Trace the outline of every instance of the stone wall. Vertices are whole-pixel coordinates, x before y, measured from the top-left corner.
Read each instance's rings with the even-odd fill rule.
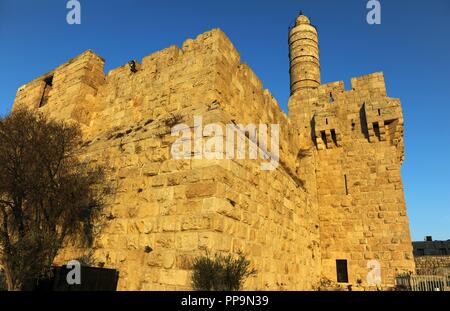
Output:
[[[416,266],[416,270],[417,274],[424,275],[437,275],[441,273],[442,268],[446,268],[450,272],[450,256],[416,256],[414,258]]]
[[[216,29],[184,42],[182,47],[173,46],[145,57],[137,65],[134,73],[128,64],[110,71],[106,76],[103,72],[104,60],[88,51],[19,89],[14,107],[24,106],[41,111],[54,118],[77,122],[83,127],[84,143],[79,156],[85,161],[106,166],[108,183],[113,191],[107,198],[103,216],[97,225],[100,232],[91,251],[68,244],[58,257],[56,263],[63,263],[92,251],[98,265],[118,269],[120,273],[119,290],[178,290],[190,288],[190,264],[194,257],[205,253],[245,251],[259,274],[246,282],[245,289],[270,290],[307,290],[317,288],[323,277],[336,282],[336,259],[348,259],[350,284],[365,283],[369,260],[376,260],[381,264],[383,285],[392,285],[396,272],[415,270],[400,172],[403,155],[403,119],[399,100],[386,97],[383,74],[379,73],[352,79],[352,90],[346,92],[342,81],[296,92],[289,100],[289,117],[282,111],[276,101],[251,69],[240,61],[239,53],[223,33]],[[280,161],[275,171],[261,171],[261,160],[173,159],[170,150],[176,137],[171,136],[171,127],[182,122],[195,131],[194,116],[202,116],[204,124],[278,124],[280,128]],[[258,149],[247,135],[246,144]],[[203,145],[204,140],[196,140],[193,146]]]
[[[146,57],[137,65],[138,71],[133,74],[127,64],[111,71],[104,77],[99,73],[95,98],[77,103],[78,109],[86,111],[83,118],[85,141],[81,156],[85,160],[108,167],[108,182],[114,187],[114,194],[109,197],[101,225],[101,234],[94,244],[94,256],[99,265],[118,269],[120,273],[119,290],[157,290],[188,289],[190,285],[190,263],[194,257],[208,251],[235,252],[241,250],[248,254],[258,272],[257,276],[248,280],[245,289],[311,289],[319,280],[320,260],[317,208],[308,198],[287,166],[281,166],[275,171],[261,171],[258,161],[244,160],[175,160],[171,158],[170,147],[175,138],[170,136],[170,127],[174,121],[192,126],[194,115],[202,115],[204,123],[280,123],[282,127],[282,153],[286,154],[291,145],[287,133],[288,119],[268,91],[262,89],[260,82],[247,66],[240,64],[239,55],[226,36],[220,30],[213,30],[183,44],[181,49],[174,46]],[[62,88],[56,77],[65,75],[72,76],[75,69],[66,64],[54,70],[55,80],[48,104],[39,109],[53,117],[78,121],[77,115],[67,113],[57,106],[59,102],[70,101],[54,95],[73,84],[81,84],[85,77],[75,82],[67,82]],[[38,97],[30,99],[27,86],[16,101],[15,107],[23,104],[36,109]],[[70,247],[58,257],[58,262],[63,263],[82,254],[83,250]],[[69,63],[84,64],[92,53],[85,53]],[[98,66],[104,65],[98,57]]]

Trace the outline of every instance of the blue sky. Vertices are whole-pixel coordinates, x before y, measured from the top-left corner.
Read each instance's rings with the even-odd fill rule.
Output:
[[[438,239],[450,239],[450,144],[446,143],[449,132],[450,98],[450,0],[408,0],[382,1],[382,24],[369,26],[366,22],[366,0],[327,1],[323,0],[246,0],[208,1],[80,0],[82,7],[82,25],[70,25],[66,23],[66,0],[0,0],[0,115],[9,113],[18,87],[39,76],[87,49],[92,49],[106,59],[106,71],[124,64],[131,59],[137,59],[174,44],[181,45],[184,40],[216,27],[221,28],[229,37],[241,53],[242,61],[248,63],[286,111],[289,88],[287,30],[299,11],[303,10],[318,28],[321,52],[322,83],[344,80],[348,88],[351,77],[384,70],[389,96],[401,98],[404,108],[406,156],[402,172],[413,239],[421,241],[426,234]]]

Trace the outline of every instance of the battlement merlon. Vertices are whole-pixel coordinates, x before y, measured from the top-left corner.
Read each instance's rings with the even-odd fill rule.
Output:
[[[87,50],[82,53],[74,57],[68,61],[60,65],[48,72],[34,79],[18,88],[17,92],[16,99],[22,95],[32,90],[42,84],[47,78],[51,77],[53,78],[52,85],[63,82],[76,82],[76,77],[81,77],[81,70],[86,69],[98,69],[97,73],[103,73],[105,61],[103,58],[91,50]],[[75,77],[69,77],[73,79],[67,79],[67,71],[73,71],[79,75]],[[87,83],[93,86],[95,85],[93,80],[88,80],[87,77],[84,77]],[[65,74],[62,74],[63,70]]]
[[[13,106],[13,110],[19,107],[25,107],[29,109],[40,109],[50,115],[63,119],[74,119],[83,123],[83,111],[82,107],[86,105],[86,101],[92,101],[98,90],[105,80],[105,76],[103,71],[105,60],[89,49],[88,50],[75,57],[45,74],[35,79],[18,89]]]
[[[289,98],[289,112],[290,114],[298,105],[307,106],[309,101],[330,103],[330,97],[332,97],[333,101],[337,99],[340,94],[352,94],[356,93],[360,96],[373,97],[386,97],[387,95],[384,76],[383,72],[377,72],[357,77],[351,78],[351,90],[346,91],[344,81],[337,81],[319,85],[317,88],[312,88],[296,93]],[[307,111],[307,107],[303,108]]]
[[[383,72],[377,72],[372,74],[351,78],[351,90],[345,90],[344,82],[340,81],[323,84],[314,89],[304,90],[291,96],[288,103],[289,117],[293,120],[298,121],[299,117],[307,115],[312,115],[316,112],[326,109],[331,105],[335,105],[350,112],[354,110],[359,109],[364,102],[368,102],[374,99],[388,98],[386,91],[384,76]]]

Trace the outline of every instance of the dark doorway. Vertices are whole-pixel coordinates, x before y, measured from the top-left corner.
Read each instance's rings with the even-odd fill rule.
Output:
[[[340,283],[348,283],[348,277],[347,260],[336,260],[337,279],[337,282]]]

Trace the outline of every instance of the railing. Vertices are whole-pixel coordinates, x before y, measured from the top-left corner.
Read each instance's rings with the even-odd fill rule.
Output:
[[[412,291],[450,291],[450,280],[448,276],[426,275],[412,275],[406,274],[404,275],[400,275],[396,277],[396,283],[397,287]]]

